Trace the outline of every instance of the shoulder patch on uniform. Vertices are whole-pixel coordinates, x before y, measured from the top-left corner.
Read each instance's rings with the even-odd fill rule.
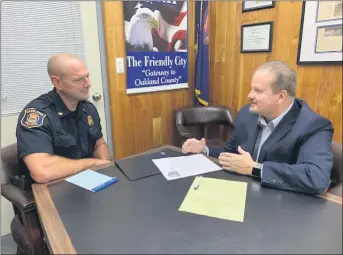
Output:
[[[34,108],[29,108],[24,110],[24,115],[21,121],[21,125],[28,128],[34,128],[39,127],[43,125],[44,118],[46,117],[46,114],[43,113],[39,111]]]

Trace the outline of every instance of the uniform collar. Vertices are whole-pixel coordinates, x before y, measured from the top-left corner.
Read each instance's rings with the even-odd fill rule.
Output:
[[[67,108],[67,107],[60,96],[57,92],[55,88],[51,91],[51,92],[53,104],[55,105],[57,113],[60,118],[68,115],[73,112]],[[82,102],[79,102],[77,107],[75,111],[77,111],[77,116],[80,117],[85,112],[86,112],[83,106]]]

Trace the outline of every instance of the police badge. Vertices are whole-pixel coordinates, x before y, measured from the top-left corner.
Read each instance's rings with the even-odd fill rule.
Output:
[[[88,124],[89,126],[93,126],[94,124],[93,119],[91,115],[90,114],[87,118],[88,120]]]

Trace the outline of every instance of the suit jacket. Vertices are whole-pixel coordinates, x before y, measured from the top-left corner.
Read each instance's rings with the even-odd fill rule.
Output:
[[[263,163],[263,169],[261,181],[262,185],[272,186],[272,187],[302,192],[314,194],[319,194],[323,192],[328,188],[330,180],[330,175],[333,164],[332,144],[333,128],[331,122],[318,114],[312,111],[304,101],[296,99],[291,109],[283,118],[262,146],[258,160],[259,163]],[[218,157],[221,152],[225,152],[238,153],[237,149],[239,145],[246,151],[252,155],[255,143],[259,132],[258,115],[250,112],[249,109],[250,105],[245,105],[239,112],[237,116],[235,131],[231,140],[222,149],[209,148],[209,155],[213,157]]]

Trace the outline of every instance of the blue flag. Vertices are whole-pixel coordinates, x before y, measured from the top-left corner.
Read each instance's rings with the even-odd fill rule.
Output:
[[[195,82],[195,102],[204,105],[208,106],[209,96],[209,37],[208,6],[208,1],[196,1],[196,29],[195,27],[196,35],[196,42],[197,48],[196,59]]]

